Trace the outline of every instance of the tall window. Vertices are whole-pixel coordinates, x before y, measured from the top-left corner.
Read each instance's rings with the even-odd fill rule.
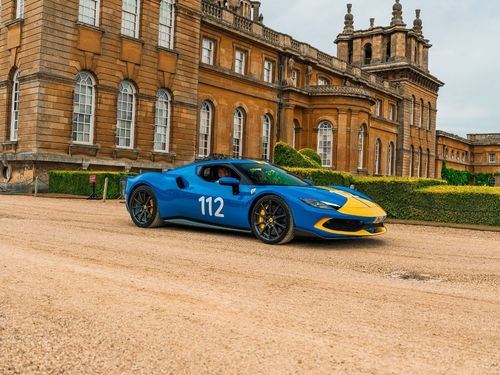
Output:
[[[426,151],[425,167],[424,172],[425,170],[425,177],[428,178],[430,174],[429,172],[430,162],[430,151],[428,148]]]
[[[391,58],[391,41],[389,40],[386,45],[386,55],[385,60],[386,62],[390,62]]]
[[[327,121],[323,121],[319,126],[318,139],[318,153],[321,158],[323,167],[332,167],[332,157],[333,135],[333,127],[331,123]]]
[[[375,146],[375,175],[380,175],[381,173],[381,149],[382,147],[380,139],[377,139]]]
[[[382,101],[378,99],[376,101],[376,115],[377,117],[381,117],[382,115]]]
[[[415,122],[415,113],[416,101],[415,96],[412,96],[412,101],[410,111],[410,125],[412,125],[413,126]]]
[[[424,103],[422,99],[420,99],[419,110],[419,127],[423,127],[423,119]]]
[[[366,143],[366,135],[367,137],[366,129],[364,125],[362,125],[359,130],[358,135],[358,169],[363,169],[364,167],[364,159]]]
[[[390,141],[388,149],[387,164],[387,176],[391,176],[395,174],[395,150],[394,143]]]
[[[154,150],[161,152],[169,152],[170,148],[170,133],[171,111],[171,98],[169,93],[165,90],[162,89],[158,91],[155,112],[155,119],[154,142]]]
[[[427,130],[431,130],[432,112],[432,107],[430,102],[428,102],[427,115]]]
[[[80,0],[79,5],[79,16],[78,20],[80,22],[94,26],[99,26],[100,2],[100,0]]]
[[[492,153],[490,153],[488,157],[488,160],[490,164],[494,164],[496,161],[496,154]]]
[[[418,151],[417,160],[417,176],[419,179],[422,175],[422,148],[420,147]]]
[[[135,88],[131,82],[125,81],[120,84],[118,100],[117,125],[116,138],[116,146],[124,148],[133,148],[134,142],[135,119],[136,97],[136,92]]]
[[[372,45],[368,43],[368,44],[365,45],[364,50],[364,64],[367,65],[371,64],[372,60]]]
[[[264,118],[262,132],[262,159],[265,160],[270,160],[271,156],[271,137],[272,121],[270,115],[265,115]]]
[[[389,107],[389,120],[394,121],[396,120],[396,105],[392,104],[390,104]]]
[[[246,54],[244,51],[237,49],[235,53],[235,72],[239,74],[245,74],[246,68]]]
[[[20,96],[20,86],[19,79],[20,73],[18,69],[13,75],[12,84],[11,107],[10,132],[10,141],[17,141],[18,139],[19,116]]]
[[[414,147],[412,146],[410,147],[409,162],[409,176],[412,177],[414,176]]]
[[[264,65],[264,81],[269,83],[273,83],[274,64],[275,63],[269,60],[265,60]]]
[[[126,36],[137,38],[139,37],[140,13],[140,0],[122,0],[122,34]]]
[[[208,64],[210,65],[214,65],[214,50],[215,44],[213,40],[207,38],[203,38],[202,45],[202,63]]]
[[[95,107],[95,81],[91,74],[84,72],[80,72],[76,77],[74,92],[73,107],[73,125],[72,138],[74,143],[92,144],[93,142]]]
[[[318,80],[318,86],[328,86],[330,84],[329,80],[323,77],[319,77]]]
[[[199,133],[198,148],[198,156],[203,158],[209,156],[211,152],[211,141],[212,123],[213,115],[212,106],[209,102],[205,101],[201,104],[200,119]]]
[[[298,147],[297,140],[297,134],[300,128],[300,125],[298,120],[296,118],[294,121],[294,124],[292,136],[292,145],[295,149],[296,148]]]
[[[240,108],[235,110],[233,118],[233,157],[239,158],[242,157],[243,141],[243,133],[244,129],[245,117],[244,111]]]
[[[25,7],[24,0],[17,0],[16,3],[16,19],[20,19],[24,18],[24,9]]]
[[[174,4],[174,0],[161,0],[159,19],[159,45],[166,48],[173,49],[174,45],[174,19],[175,13]]]

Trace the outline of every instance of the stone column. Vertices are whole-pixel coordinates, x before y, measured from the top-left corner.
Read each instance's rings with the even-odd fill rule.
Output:
[[[348,166],[349,156],[348,152],[349,150],[349,142],[348,131],[351,129],[348,122],[349,118],[349,114],[348,110],[344,109],[338,109],[338,118],[336,136],[337,143],[336,156],[336,169],[342,171],[349,171],[349,164]]]

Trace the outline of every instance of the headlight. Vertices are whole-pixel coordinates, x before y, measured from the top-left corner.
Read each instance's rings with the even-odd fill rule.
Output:
[[[301,201],[312,207],[316,208],[337,210],[341,208],[341,206],[340,205],[324,201],[320,201],[312,199],[302,198]]]
[[[377,224],[384,223],[386,219],[386,216],[381,216],[383,217],[377,217],[375,221],[374,220],[374,224]]]

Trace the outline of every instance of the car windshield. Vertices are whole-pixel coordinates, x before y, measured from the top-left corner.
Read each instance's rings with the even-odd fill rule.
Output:
[[[266,163],[252,162],[254,163],[246,163],[236,164],[235,167],[243,174],[251,180],[253,184],[258,185],[296,186],[309,186],[307,183],[299,178],[292,175],[281,169]]]

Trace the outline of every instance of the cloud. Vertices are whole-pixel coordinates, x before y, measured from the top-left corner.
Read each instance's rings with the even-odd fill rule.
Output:
[[[447,84],[441,89],[438,105],[438,128],[463,135],[469,132],[500,132],[500,80],[497,70],[500,65],[500,49],[498,45],[498,33],[496,29],[500,22],[500,1],[448,0],[402,0],[404,21],[411,26],[415,17],[414,8],[422,9],[422,17],[424,24],[424,34],[433,45],[430,54],[430,72]],[[347,2],[352,3],[356,29],[364,29],[369,27],[369,18],[374,17],[377,25],[387,26],[391,21],[393,0],[348,0],[344,1],[318,0],[262,0],[262,8],[267,26],[291,35],[297,39],[311,44],[324,51],[336,55],[336,49],[333,41],[342,30]]]

